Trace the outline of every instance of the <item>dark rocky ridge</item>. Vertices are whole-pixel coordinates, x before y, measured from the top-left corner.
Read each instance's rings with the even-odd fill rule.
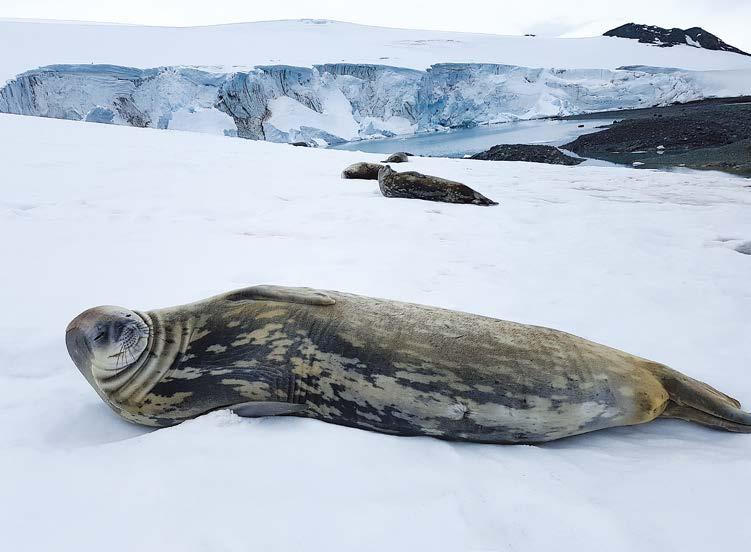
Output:
[[[714,99],[664,107],[614,112],[609,113],[618,119],[607,129],[597,132],[583,135],[562,147],[583,156],[624,164],[635,164],[643,168],[662,168],[674,166],[684,166],[689,168],[718,170],[751,176],[751,96],[725,99]],[[570,119],[587,119],[594,115],[574,117]],[[602,118],[603,113],[597,113],[598,118]]]
[[[628,23],[604,33],[604,36],[609,36],[622,38],[635,39],[642,43],[651,44],[662,47],[669,47],[679,45],[687,45],[711,50],[724,51],[745,55],[751,55],[726,43],[715,35],[699,27],[693,27],[685,30],[677,28],[666,29],[657,26]]]
[[[565,165],[577,165],[585,160],[566,155],[554,146],[544,145],[512,144],[502,144],[494,146],[488,150],[471,156],[471,159],[501,161],[517,161]]]

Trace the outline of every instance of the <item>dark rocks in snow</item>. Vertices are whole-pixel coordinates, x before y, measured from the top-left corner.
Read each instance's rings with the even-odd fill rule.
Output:
[[[470,159],[501,161],[520,161],[551,164],[566,165],[577,165],[585,160],[566,155],[555,147],[544,145],[510,144],[503,144],[494,146],[488,150],[474,155]]]
[[[342,173],[342,178],[347,179],[355,179],[378,180],[379,170],[384,167],[381,164],[364,162],[360,162],[351,165],[344,169]]]
[[[410,154],[405,152],[396,152],[388,157],[387,159],[382,162],[387,163],[399,163],[408,162],[408,158]]]
[[[294,141],[296,142],[291,142],[290,145],[298,147],[310,147],[310,144],[304,141]]]
[[[687,45],[711,50],[724,51],[745,55],[751,55],[726,43],[716,36],[699,27],[693,27],[685,30],[677,28],[666,29],[657,26],[628,23],[603,33],[607,36],[635,39],[642,43],[647,43],[662,47],[669,47],[679,45]]]
[[[497,205],[497,203],[461,183],[412,171],[397,173],[387,165],[381,168],[378,175],[379,188],[385,197],[418,199],[431,201],[451,203],[471,204],[484,206]]]
[[[740,244],[735,247],[735,251],[745,255],[751,255],[751,241],[747,241]]]

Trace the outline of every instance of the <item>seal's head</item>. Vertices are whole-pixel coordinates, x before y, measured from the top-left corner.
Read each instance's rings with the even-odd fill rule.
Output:
[[[137,313],[121,307],[111,306],[101,306],[86,310],[75,318],[66,328],[66,343],[68,351],[74,363],[87,379],[91,382],[92,370],[118,372],[136,362],[148,346],[149,327]]]

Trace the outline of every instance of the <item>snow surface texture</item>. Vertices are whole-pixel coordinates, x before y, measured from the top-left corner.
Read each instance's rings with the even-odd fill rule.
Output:
[[[320,65],[308,68],[283,65],[265,66],[229,74],[186,67],[169,67],[144,70],[110,65],[56,65],[25,72],[0,90],[0,112],[145,127],[193,130],[280,142],[305,142],[317,145],[331,145],[353,140],[580,113],[654,106],[699,99],[709,96],[733,96],[751,92],[751,70],[696,72],[638,66],[623,70],[591,69],[541,69],[495,64],[437,64],[424,71],[377,65],[339,63]]]
[[[387,28],[324,20],[288,20],[201,27],[175,28],[104,24],[0,20],[0,52],[5,53],[0,64],[0,83],[32,68],[55,64],[111,64],[144,68],[151,67],[188,65],[238,67],[284,64],[307,67],[324,62],[383,64],[423,70],[436,63],[455,62],[493,63],[530,67],[601,68],[607,69],[636,64],[692,70],[751,69],[751,58],[737,54],[693,48],[687,45],[670,48],[658,48],[629,39],[605,37],[567,39],[508,36]]]
[[[223,410],[171,429],[152,431],[120,421],[100,400],[68,359],[64,344],[65,325],[84,308],[102,303],[147,309],[178,304],[258,283],[313,286],[428,304],[561,329],[665,363],[751,404],[749,257],[734,249],[751,239],[751,193],[744,180],[715,173],[680,173],[440,159],[412,158],[410,169],[462,181],[501,203],[489,209],[381,197],[374,182],[341,180],[339,171],[355,161],[378,161],[381,156],[123,127],[0,115],[3,173],[0,198],[0,256],[5,260],[0,289],[0,514],[3,548],[17,552],[48,550],[107,551],[387,550],[662,551],[742,550],[751,540],[747,503],[751,492],[751,436],[718,432],[675,420],[604,431],[541,446],[461,445],[427,438],[392,437],[300,419],[241,420]]]

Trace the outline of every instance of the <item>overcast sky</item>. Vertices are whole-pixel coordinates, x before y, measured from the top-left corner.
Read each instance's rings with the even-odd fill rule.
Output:
[[[0,18],[40,18],[180,26],[281,19],[322,18],[393,27],[513,34],[533,33],[551,36],[592,36],[623,23],[631,21],[669,27],[701,26],[730,43],[747,51],[751,50],[751,0],[579,0],[575,1],[527,0],[516,1],[488,0],[416,1],[410,0],[269,0],[260,2],[251,0],[221,0],[214,2],[203,0],[125,0],[117,2],[102,0],[0,0]]]

